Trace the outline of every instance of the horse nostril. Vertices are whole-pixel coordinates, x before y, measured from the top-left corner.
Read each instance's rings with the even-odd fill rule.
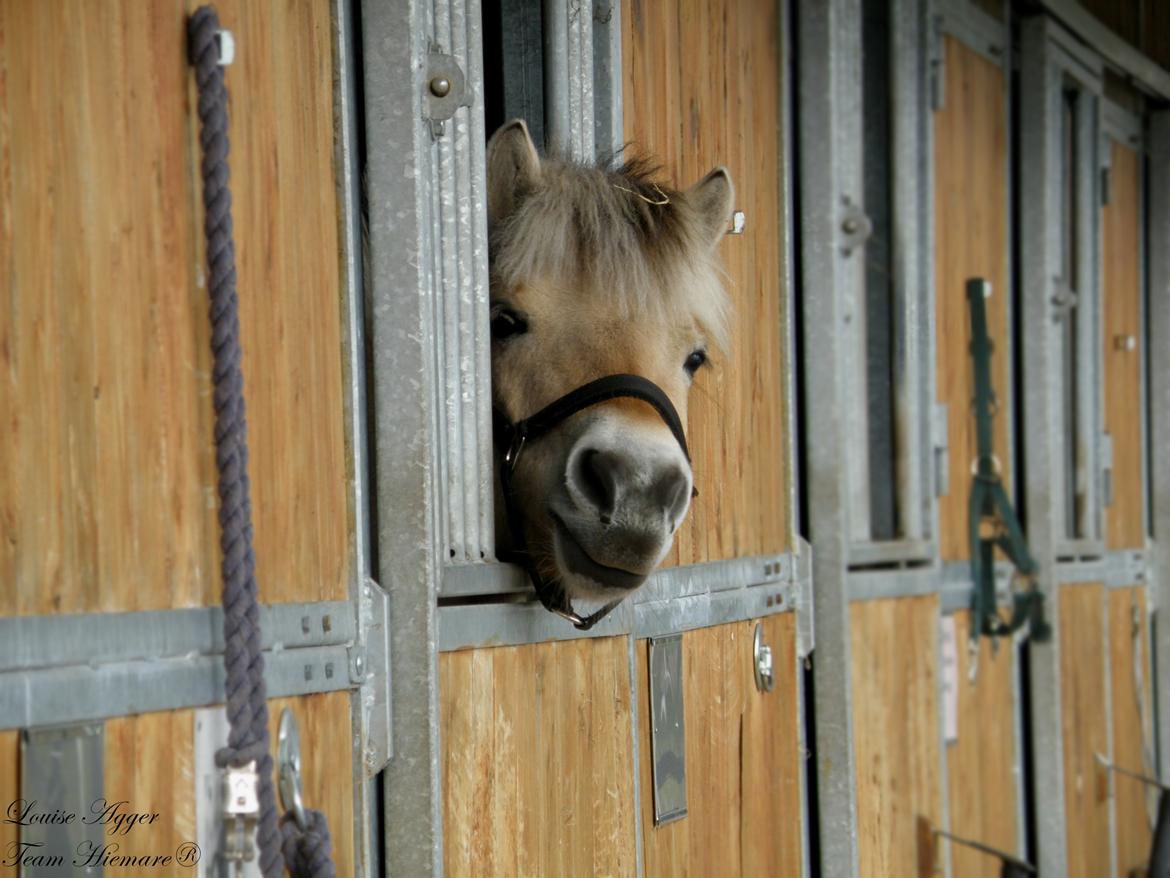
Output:
[[[619,487],[619,483],[625,468],[619,456],[612,452],[587,449],[578,455],[574,471],[572,475],[574,485],[587,501],[597,509],[603,525],[611,522]]]
[[[686,474],[676,467],[670,466],[660,473],[653,486],[654,498],[661,508],[666,514],[669,521],[674,522],[682,515],[690,498],[689,488],[690,484]]]

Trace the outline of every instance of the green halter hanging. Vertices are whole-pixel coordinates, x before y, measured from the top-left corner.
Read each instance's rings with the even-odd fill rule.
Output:
[[[970,351],[973,359],[975,388],[974,410],[977,432],[977,452],[969,503],[969,530],[973,587],[971,639],[983,635],[994,637],[1012,634],[1030,620],[1032,637],[1040,641],[1049,638],[1050,628],[1043,617],[1043,595],[1034,586],[1037,564],[1031,555],[1019,523],[1001,479],[999,463],[993,452],[992,423],[997,403],[991,385],[990,361],[993,345],[988,335],[984,303],[991,286],[981,278],[968,279],[966,288],[971,317],[971,336]],[[1005,620],[997,611],[994,564],[995,547],[1003,551],[1021,576],[1029,582],[1028,588],[1013,593],[1010,620]]]

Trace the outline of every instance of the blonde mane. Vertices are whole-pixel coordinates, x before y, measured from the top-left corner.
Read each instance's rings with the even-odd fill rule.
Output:
[[[719,348],[726,349],[729,305],[718,255],[697,211],[684,194],[655,179],[657,168],[641,159],[619,165],[606,161],[591,166],[554,157],[541,160],[539,176],[527,190],[517,192],[515,210],[490,230],[494,284],[505,290],[537,277],[573,286],[586,294],[602,297],[626,319],[675,319],[690,316]]]

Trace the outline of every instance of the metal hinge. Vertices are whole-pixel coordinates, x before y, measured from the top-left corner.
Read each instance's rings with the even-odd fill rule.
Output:
[[[363,584],[359,600],[359,641],[349,650],[349,671],[351,681],[358,686],[360,702],[359,727],[362,763],[367,780],[375,777],[386,765],[392,756],[392,710],[390,692],[390,603],[388,595],[374,579],[367,578]]]
[[[1113,483],[1114,459],[1113,439],[1110,433],[1104,432],[1101,438],[1100,455],[1101,461],[1103,505],[1107,507],[1112,506],[1114,501],[1114,487]]]
[[[431,42],[427,56],[427,65],[424,85],[425,117],[430,123],[432,138],[437,138],[444,135],[446,121],[452,118],[460,107],[472,105],[466,84],[466,77],[456,58],[443,52],[441,46]]]
[[[843,255],[848,256],[855,250],[864,245],[872,233],[872,221],[865,212],[861,205],[854,203],[850,197],[846,195],[842,197],[842,212],[840,224],[841,242],[841,248]]]
[[[950,487],[949,482],[949,439],[948,406],[944,404],[935,404],[932,411],[931,426],[934,472],[934,491],[936,498],[949,494]]]
[[[945,43],[943,31],[943,18],[939,15],[934,15],[928,29],[928,49],[930,104],[933,111],[943,110],[945,99]]]

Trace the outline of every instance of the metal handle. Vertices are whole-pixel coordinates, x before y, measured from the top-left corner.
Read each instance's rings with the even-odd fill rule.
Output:
[[[755,684],[758,690],[762,692],[769,692],[773,690],[775,683],[772,652],[771,648],[763,642],[762,623],[757,623],[755,628],[753,646]]]

